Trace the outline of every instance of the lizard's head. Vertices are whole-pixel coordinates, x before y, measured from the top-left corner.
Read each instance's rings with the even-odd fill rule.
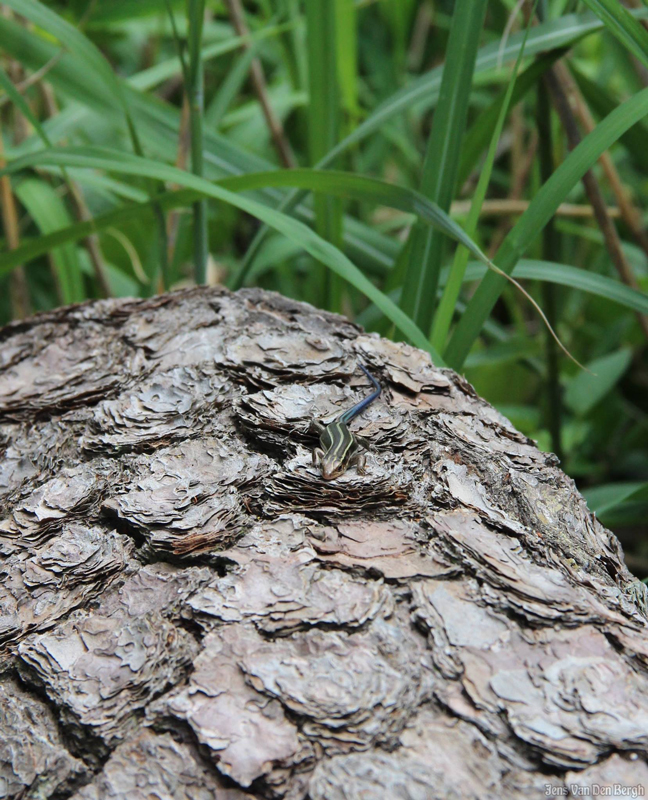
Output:
[[[347,469],[345,461],[340,459],[332,454],[326,454],[321,460],[320,465],[321,473],[323,480],[332,480],[343,474]]]

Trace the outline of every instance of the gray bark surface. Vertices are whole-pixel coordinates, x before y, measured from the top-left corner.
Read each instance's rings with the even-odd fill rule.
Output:
[[[613,783],[648,787],[648,632],[618,540],[599,524],[552,455],[541,452],[453,371],[435,368],[424,352],[365,333],[341,318],[260,290],[191,289],[142,301],[101,301],[47,313],[0,331],[0,797],[90,800],[306,798],[313,800],[432,800],[436,798],[528,798]],[[350,426],[371,442],[365,476],[353,469],[326,483],[311,462],[311,419],[329,419],[368,393],[358,362],[365,363],[384,385],[383,395]]]

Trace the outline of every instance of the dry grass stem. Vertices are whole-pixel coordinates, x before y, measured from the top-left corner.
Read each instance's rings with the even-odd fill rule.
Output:
[[[648,256],[648,235],[645,230],[638,209],[634,206],[614,164],[608,152],[604,152],[599,160],[616,200],[622,217],[640,247]],[[592,132],[596,125],[589,108],[572,75],[564,64],[558,63],[554,68],[559,79],[571,102],[573,110],[586,133]]]
[[[297,167],[297,163],[284,131],[281,121],[275,113],[269,101],[265,76],[260,59],[254,57],[250,66],[250,72],[254,89],[260,104],[276,150],[284,167],[289,168]],[[249,37],[249,32],[240,0],[226,0],[232,24],[237,34],[242,37]],[[249,43],[241,45],[246,49],[250,47]]]
[[[521,141],[523,131],[520,128],[517,132],[518,144],[512,147],[513,164],[512,169],[512,181],[508,199],[500,202],[517,203],[521,201],[536,155],[538,141],[536,132],[532,131],[525,156]],[[510,219],[504,219],[493,234],[488,252],[491,257],[495,254],[512,226]],[[485,201],[482,207],[482,214],[484,209],[489,201]],[[490,201],[496,203],[499,201]]]
[[[622,250],[620,238],[612,220],[607,212],[607,207],[599,184],[591,169],[583,177],[583,183],[590,202],[594,209],[597,222],[605,240],[606,247],[613,263],[622,281],[627,285],[635,289],[639,288],[636,278]],[[547,72],[545,79],[555,107],[566,133],[570,149],[574,149],[581,140],[580,132],[569,102],[568,95],[562,80],[561,74],[553,68]],[[648,338],[648,317],[638,311],[636,315],[640,326],[647,340]]]
[[[100,292],[103,297],[110,297],[112,294],[107,276],[107,270],[99,242],[99,237],[95,234],[91,234],[83,239],[96,277]],[[66,170],[63,176],[74,208],[77,220],[83,222],[91,220],[92,216],[85,202],[83,194],[76,183],[70,179]],[[39,89],[44,102],[48,117],[53,118],[60,112],[52,87],[44,81],[39,84]]]
[[[13,250],[17,248],[20,242],[18,216],[16,202],[12,189],[9,175],[4,175],[0,180],[0,197],[3,226],[8,249]],[[24,266],[19,264],[10,274],[9,289],[12,314],[14,319],[23,319],[32,313],[30,294]],[[6,166],[4,155],[4,142],[1,125],[0,127],[0,168]]]
[[[480,216],[514,216],[523,214],[529,207],[531,201],[523,199],[506,198],[485,200],[482,206]],[[591,219],[595,216],[594,208],[587,204],[562,203],[555,212],[557,216],[576,218]],[[469,214],[471,201],[453,201],[451,208],[451,215],[462,216]],[[620,208],[607,206],[607,210],[610,218],[621,218]]]
[[[189,154],[191,138],[190,133],[190,112],[189,103],[185,93],[182,107],[179,133],[178,140],[178,149],[175,164],[177,168],[184,170],[186,169]],[[184,212],[180,209],[174,209],[167,216],[167,243],[168,260],[171,265],[173,261],[181,216]],[[174,184],[174,188],[180,188],[180,187]]]
[[[548,331],[559,347],[572,362],[585,371],[592,374],[590,370],[588,369],[575,358],[562,342],[554,330],[548,319],[540,306],[519,282],[492,263],[489,263],[489,268],[506,279],[520,291],[531,304],[538,313],[543,321]]]

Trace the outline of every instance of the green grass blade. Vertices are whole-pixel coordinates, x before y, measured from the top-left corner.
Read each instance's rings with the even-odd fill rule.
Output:
[[[404,312],[374,285],[344,254],[305,225],[252,199],[244,197],[182,170],[144,158],[103,148],[64,148],[40,151],[16,160],[0,171],[0,175],[6,174],[37,165],[80,167],[113,171],[123,174],[138,175],[160,181],[168,181],[199,192],[205,196],[230,204],[252,215],[299,244],[304,250],[352,285],[377,305],[399,330],[417,346],[428,351],[436,364],[443,364],[442,359],[433,349],[422,332]]]
[[[340,197],[373,203],[416,215],[427,224],[434,226],[457,242],[462,244],[485,264],[488,260],[476,244],[468,237],[460,226],[426,198],[415,191],[374,179],[343,172],[300,169],[302,170],[271,171],[238,176],[223,179],[217,183],[230,191],[252,191],[263,187],[276,186],[303,187]],[[151,207],[149,203],[139,203],[128,207],[126,211],[119,209],[95,219],[93,223],[84,223],[70,227],[70,241],[75,240],[131,217]],[[0,255],[0,276],[8,268],[48,251],[52,247],[63,242],[61,238],[43,240],[41,245],[31,242],[14,251]],[[165,193],[156,198],[164,210],[188,205],[202,195],[186,191]],[[35,154],[12,165],[33,163],[40,155]],[[66,152],[58,149],[57,153],[78,151],[70,149]]]
[[[526,42],[526,37],[522,43],[505,96],[500,108],[485,162],[482,166],[474,194],[465,228],[467,235],[472,237],[476,231],[480,213],[489,185],[500,137],[512,98]],[[462,284],[469,256],[469,250],[460,247],[456,250],[449,277],[435,316],[432,329],[431,342],[439,352],[443,352]],[[530,21],[525,30],[527,36],[530,28]],[[533,9],[529,19],[533,19]]]
[[[648,294],[631,288],[612,278],[568,265],[534,260],[522,259],[516,264],[512,275],[517,279],[525,279],[546,281],[599,296],[638,312],[648,315]],[[480,265],[475,265],[484,276],[486,270]]]
[[[513,270],[512,276],[516,278],[548,282],[595,295],[644,314],[648,314],[648,294],[631,288],[612,278],[569,265],[530,259],[520,259]],[[484,265],[476,262],[469,262],[463,281],[469,282],[483,278],[489,271]],[[444,277],[442,272],[442,282]]]
[[[121,125],[122,115],[115,113],[114,102],[107,94],[103,85],[84,66],[84,62],[68,51],[48,72],[48,80],[58,92],[102,116],[106,124],[117,128]],[[154,98],[133,90],[123,81],[122,86],[143,137],[147,141],[148,149],[169,162],[177,157],[177,144],[181,121],[179,110]],[[30,69],[36,70],[55,56],[60,50],[52,43],[0,15],[0,47]],[[271,168],[271,163],[245,152],[218,134],[205,131],[205,167],[218,174],[213,177]],[[63,112],[43,126],[48,130],[53,141],[69,138],[75,134],[87,139],[84,124],[90,116],[76,108],[70,113]],[[271,202],[281,201],[275,194]],[[24,149],[34,146],[26,141]]]
[[[607,484],[582,490],[583,494],[591,511],[601,518],[606,514],[617,509],[630,500],[641,501],[644,506],[648,505],[648,482],[621,482],[619,483]],[[640,521],[645,521],[645,511],[644,516]]]
[[[583,416],[589,412],[607,395],[611,392],[621,379],[627,370],[632,360],[632,351],[628,346],[594,360],[588,363],[588,372],[582,371],[571,377],[568,381],[564,395],[565,405],[578,415]]]
[[[224,116],[248,77],[251,63],[257,55],[258,46],[256,43],[242,53],[236,60],[233,66],[219,87],[205,111],[204,118],[205,125],[215,129],[219,127]]]
[[[205,0],[188,0],[188,21],[189,25],[187,83],[186,90],[189,101],[190,131],[191,137],[191,162],[193,174],[202,179],[204,173],[204,144],[203,137],[204,81],[201,55],[202,33],[205,10]],[[197,284],[205,284],[207,275],[207,262],[209,246],[207,224],[207,200],[201,199],[195,203],[193,208],[194,226],[194,260],[195,280]]]
[[[42,180],[28,179],[21,182],[15,189],[15,193],[34,221],[41,232],[45,234],[70,225],[70,217],[64,203],[53,188]],[[86,297],[83,281],[82,271],[77,249],[73,243],[69,242],[51,250],[51,258],[63,304],[68,304],[82,302]]]
[[[355,131],[343,140],[327,155],[326,161],[320,162],[317,166],[322,167],[383,126],[388,120],[405,112],[413,106],[422,109],[430,107],[438,96],[445,66],[441,65],[431,70],[394,94],[371,113]],[[570,14],[556,20],[547,21],[533,28],[529,35],[525,50],[528,57],[571,46],[583,37],[602,30],[605,24],[590,12],[583,14]],[[516,60],[525,34],[521,32],[509,37],[505,46],[501,48],[499,42],[493,42],[479,49],[475,64],[475,75],[487,72],[497,67],[498,63],[505,65]],[[638,19],[648,17],[648,8],[631,11],[633,17]]]
[[[98,78],[99,82],[104,86],[107,94],[123,112],[135,152],[141,154],[142,150],[137,131],[133,123],[121,86],[110,65],[98,49],[88,38],[57,14],[37,0],[6,0],[5,5],[45,30],[57,39],[83,63],[85,69]]]
[[[353,0],[332,0],[334,6],[336,34],[336,55],[339,87],[342,103],[350,119],[356,119],[360,112],[358,104],[358,66],[357,17],[356,7]]]
[[[540,354],[540,344],[537,339],[533,339],[526,337],[512,337],[505,341],[489,345],[488,347],[471,353],[466,361],[466,369],[488,366],[512,364],[524,359],[535,358]]]
[[[7,94],[9,98],[30,123],[47,148],[51,146],[51,141],[37,117],[33,113],[29,105],[11,81],[2,67],[0,65],[0,84]]]
[[[201,59],[204,64],[209,61],[237,50],[249,42],[251,46],[248,51],[257,48],[260,41],[280,35],[286,29],[293,26],[289,24],[269,26],[248,36],[234,36],[223,42],[219,42],[204,46],[201,50]],[[141,71],[126,79],[130,86],[140,91],[147,91],[154,88],[165,81],[182,72],[181,61],[179,57],[173,57]]]
[[[97,108],[107,103],[113,108],[121,106],[119,80],[101,54],[87,38],[49,11],[57,19],[83,40],[80,47],[68,46],[69,55],[78,61],[67,70],[69,77],[76,78],[77,84],[70,94],[84,102],[95,102]],[[443,72],[443,65],[431,70],[399,91],[373,111],[351,135],[342,140],[321,166],[330,162],[357,143],[382,127],[386,122],[414,105],[421,108],[429,107],[436,101]],[[583,14],[573,14],[538,25],[531,31],[526,48],[527,57],[572,45],[581,38],[601,30],[605,25],[594,15],[589,12]],[[19,60],[36,55],[36,47],[42,51],[37,60],[23,62],[35,69],[51,58],[55,51],[50,43],[36,36],[10,20],[0,17],[0,45]],[[499,42],[493,42],[480,49],[475,67],[475,74],[486,72],[496,67],[500,53]],[[522,38],[522,34],[513,34],[501,52],[502,65],[516,60]],[[35,0],[11,0],[11,5],[20,13]],[[648,18],[648,9],[638,9],[631,12],[634,18]],[[97,69],[91,67],[86,57],[87,47],[93,49],[88,58],[100,60]],[[62,71],[59,63],[49,74],[48,78]],[[48,20],[42,20],[43,27],[53,33]],[[137,85],[137,76],[130,79]],[[148,84],[138,88],[149,88]]]
[[[385,206],[416,215],[468,248],[479,258],[486,259],[478,247],[458,225],[426,198],[414,191],[362,176],[334,171],[304,170],[272,171],[234,177],[221,180],[219,185],[230,191],[249,191],[268,185],[314,188],[339,196]],[[648,314],[648,294],[633,289],[611,278],[568,265],[536,260],[520,259],[511,274],[517,279],[546,281],[602,297],[640,313]],[[0,254],[0,278],[19,263],[25,263],[59,245],[79,240],[92,233],[150,213],[152,206],[150,202],[132,204],[100,216],[91,221],[73,225],[37,240],[29,240],[15,250]],[[201,191],[182,190],[163,194],[156,198],[163,210],[188,206],[202,195]],[[463,282],[479,280],[485,276],[488,270],[484,263],[469,262]],[[441,285],[445,285],[450,270],[441,272]],[[13,163],[12,168],[29,164],[27,160]],[[67,152],[58,150],[59,155]]]
[[[535,260],[520,259],[511,274],[516,280],[525,279],[546,282],[560,285],[602,298],[624,307],[648,315],[648,294],[628,287],[617,280],[569,265]],[[464,277],[464,282],[470,282],[482,279],[488,273],[488,268],[480,262],[469,262]],[[376,319],[375,310],[370,307],[360,315],[360,320],[371,320],[373,325]],[[441,272],[440,285],[444,286],[450,271],[448,267]],[[484,326],[484,331],[493,330],[495,323],[488,319]],[[396,301],[401,290],[397,289],[389,295]],[[462,305],[459,300],[458,309]],[[11,258],[12,254],[5,256]],[[4,273],[0,270],[0,275]]]
[[[358,200],[388,207],[416,215],[427,224],[435,227],[470,250],[474,256],[486,264],[487,258],[459,225],[426,198],[415,191],[374,179],[343,172],[301,169],[303,170],[270,171],[226,178],[217,183],[230,191],[251,191],[270,186],[302,187],[339,197]],[[102,215],[87,223],[82,223],[68,227],[69,239],[58,232],[37,242],[31,241],[22,245],[17,249],[0,255],[0,277],[15,266],[48,251],[52,247],[68,241],[75,241],[87,235],[150,212],[151,203],[140,202]],[[164,211],[190,204],[200,197],[201,193],[184,190],[159,195],[156,200]]]
[[[61,246],[73,242],[77,242],[92,234],[111,228],[118,228],[122,225],[139,219],[144,224],[150,225],[154,208],[153,201],[142,201],[121,206],[114,210],[95,217],[87,221],[72,224],[32,239],[24,239],[18,248],[0,253],[0,278],[4,277],[14,268],[22,263],[26,263]],[[165,211],[177,208],[186,207],[200,197],[201,193],[185,190],[179,190],[158,195],[155,202]]]
[[[179,109],[132,90],[127,85],[125,89],[138,126],[149,150],[162,160],[172,162],[177,154],[177,140],[181,122]],[[347,216],[345,220],[344,241],[346,253],[372,274],[383,275],[390,267],[398,247],[394,240],[379,233],[367,225]],[[213,180],[222,176],[270,169],[273,165],[268,161],[244,151],[234,143],[213,131],[205,129],[205,176]],[[88,84],[81,64],[67,52],[48,73],[48,79],[59,93],[81,100],[111,124],[114,114],[100,92],[104,90],[92,82]],[[29,68],[36,69],[43,63],[50,60],[58,50],[53,44],[0,16],[0,47],[4,47],[16,57],[21,57]],[[53,141],[58,141],[76,136],[87,138],[83,122],[93,117],[76,106],[65,110],[44,125]],[[258,199],[275,207],[281,203],[285,193],[277,189],[268,189],[259,193]],[[313,210],[303,205],[295,211],[297,217],[311,224]],[[29,152],[37,144],[31,139],[16,149],[16,153]],[[121,123],[120,114],[115,126]]]
[[[270,186],[279,186],[302,187],[313,191],[380,205],[417,215],[424,223],[435,228],[466,247],[471,253],[485,264],[489,263],[487,257],[462,228],[434,203],[419,192],[380,180],[346,172],[327,170],[294,169],[296,170],[271,171],[238,176],[219,181],[220,185],[235,191],[247,191]]]
[[[485,0],[458,0],[455,4],[438,104],[434,116],[423,168],[421,192],[447,213],[454,196],[475,62],[487,4]],[[444,242],[436,231],[415,224],[411,232],[410,256],[404,279],[401,306],[423,330],[429,330],[434,309],[439,273],[444,253]]]
[[[53,41],[43,37],[10,19],[0,15],[0,46],[5,54],[19,61],[28,69],[35,71],[56,57],[56,60],[48,73],[48,80],[57,89],[71,99],[102,111],[105,119],[118,130],[123,129],[124,118],[119,102],[114,93],[110,92],[101,76],[88,67],[84,59],[68,49],[61,57],[61,47]],[[43,126],[51,127],[53,121]]]
[[[99,97],[94,100],[101,104],[101,98],[113,109],[118,109],[126,123],[126,127],[135,153],[143,156],[143,150],[137,128],[134,124],[123,85],[97,47],[85,36],[61,17],[37,0],[7,0],[6,5],[55,37],[74,58],[78,63],[78,76],[89,89],[91,84],[99,93]],[[168,274],[165,222],[160,211],[156,212],[158,232],[158,253],[163,275]],[[151,185],[148,192],[152,195],[157,193],[159,187]],[[20,50],[16,56],[21,62],[24,54]],[[10,20],[0,19],[0,26]]]
[[[415,106],[421,109],[431,107],[438,98],[444,69],[443,65],[433,69],[394,94],[377,108],[349,135],[342,140],[315,166],[320,169],[326,167],[358,143],[381,128],[389,120]],[[571,15],[535,26],[529,34],[526,49],[527,57],[556,49],[570,46],[583,37],[603,29],[603,23],[590,13],[580,15]],[[504,48],[500,48],[499,42],[494,42],[480,49],[475,64],[475,75],[492,70],[498,63],[507,64],[516,59],[523,39],[523,34],[515,34],[509,38]],[[263,230],[258,233],[247,252],[234,288],[243,284],[254,259],[262,244],[265,234]],[[294,192],[281,203],[280,210],[290,214],[304,198],[306,192]],[[648,16],[648,9],[641,9],[633,12],[636,17]]]
[[[473,122],[464,139],[457,183],[459,187],[463,185],[477,166],[480,156],[491,140],[497,124],[502,106],[508,94],[508,85],[496,101]],[[536,59],[520,74],[515,82],[509,105],[511,109],[525,97],[528,92],[534,87],[548,69],[564,54],[564,50],[555,50]]]
[[[188,68],[184,50],[184,43],[179,33],[176,22],[175,15],[171,0],[164,0],[167,13],[171,27],[173,38],[176,48],[178,54],[177,59],[179,66],[185,85],[188,83]]]
[[[48,78],[58,91],[87,105],[105,117],[107,123],[121,124],[121,113],[115,113],[115,97],[107,92],[104,84],[70,51],[65,54],[48,73]],[[139,129],[149,148],[164,160],[172,161],[176,154],[180,115],[177,109],[131,90],[122,83]],[[373,273],[381,274],[390,267],[398,248],[392,240],[348,218],[345,222],[344,240],[347,252]],[[205,131],[205,175],[214,178],[224,175],[268,169],[270,164],[254,155],[244,152],[233,143],[211,131]],[[58,49],[53,43],[0,16],[0,46],[31,69],[36,69],[55,55]],[[592,15],[574,15],[554,23],[538,26],[530,33],[526,51],[528,55],[544,48],[567,43],[578,37],[602,28],[603,24]],[[75,128],[84,118],[77,108],[64,111],[45,125],[53,141],[72,136]],[[489,45],[480,52],[477,68],[491,69],[496,63],[498,46]],[[275,206],[282,202],[282,194],[270,188],[258,198]],[[505,62],[519,50],[519,39],[513,36],[502,53]],[[302,206],[296,211],[300,219],[311,220],[310,212]],[[438,90],[439,68],[423,76],[434,78]],[[293,197],[289,206],[307,193],[301,191],[297,198]],[[422,96],[432,103],[433,91]],[[239,285],[246,279],[243,272],[238,277]],[[25,149],[34,145],[26,142]]]
[[[139,0],[135,3],[131,0],[103,0],[93,8],[92,16],[88,23],[88,27],[94,30],[113,30],[121,24],[129,26],[141,18],[154,16],[159,17],[160,11],[160,0]],[[175,8],[179,8],[184,5],[184,0],[171,0],[171,5]]]
[[[574,64],[570,64],[570,69],[587,103],[594,114],[600,119],[606,116],[618,105],[619,100],[610,93],[605,86],[590,80],[575,68]],[[648,134],[648,126],[644,120],[631,128],[620,138],[626,149],[629,157],[635,167],[639,170],[648,172],[648,151],[645,146],[646,138]]]
[[[648,89],[645,89],[625,102],[604,119],[567,157],[536,195],[525,212],[507,236],[495,259],[497,266],[507,274],[511,273],[516,263],[543,228],[573,187],[594,164],[603,152],[619,139],[622,134],[648,113]],[[506,283],[505,278],[490,271],[479,286],[457,326],[449,343],[446,355],[448,362],[456,369],[460,369],[472,345],[475,341]]]
[[[618,0],[583,0],[602,21],[605,25],[644,66],[648,67],[648,32]]]
[[[306,5],[306,18],[308,53],[309,94],[308,117],[309,150],[311,164],[319,162],[338,142],[340,133],[340,95],[338,81],[336,0],[310,0]],[[315,218],[315,228],[319,235],[337,246],[342,242],[342,205],[338,199],[316,193],[314,198]],[[339,311],[341,307],[341,285],[338,279],[327,271],[323,276],[325,280],[323,284],[313,286],[313,298],[327,296],[327,306],[330,310]]]

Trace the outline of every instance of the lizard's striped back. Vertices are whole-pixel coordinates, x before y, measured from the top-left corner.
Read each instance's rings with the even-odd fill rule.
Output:
[[[323,477],[328,480],[343,473],[351,460],[359,458],[356,454],[360,447],[357,438],[349,431],[348,423],[381,394],[381,386],[362,364],[359,365],[374,387],[374,392],[354,406],[341,414],[332,422],[326,425],[320,435],[321,451],[315,450],[313,454],[314,463],[319,463],[321,468]],[[357,469],[361,469],[360,462]]]
[[[345,422],[337,420],[326,426],[320,438],[320,443],[326,454],[328,459],[333,460],[343,464],[347,457],[355,451],[358,446],[355,438],[349,430]]]

